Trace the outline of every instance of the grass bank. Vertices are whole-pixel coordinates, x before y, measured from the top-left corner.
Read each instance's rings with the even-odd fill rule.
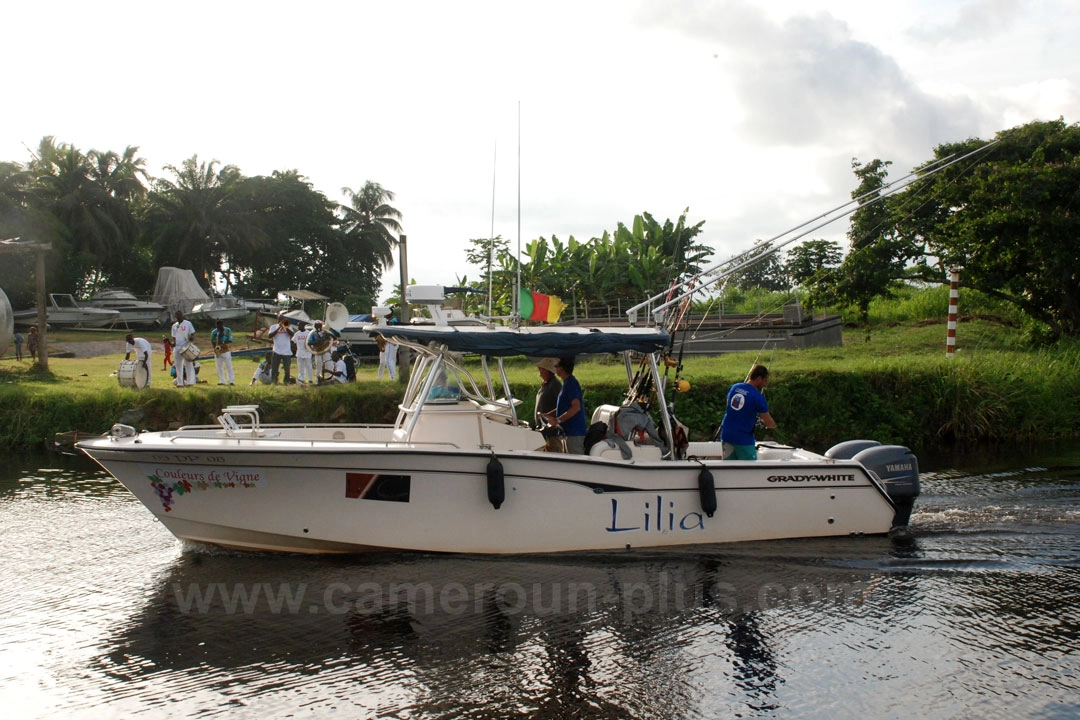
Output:
[[[1027,444],[1074,439],[1080,427],[1080,345],[1064,342],[1052,348],[1033,349],[1017,329],[979,318],[960,325],[956,356],[946,360],[944,323],[886,324],[871,331],[845,330],[844,347],[729,354],[717,357],[684,359],[682,376],[691,383],[691,391],[673,396],[677,414],[697,440],[710,437],[721,419],[727,386],[743,379],[753,362],[769,365],[772,377],[767,396],[781,431],[777,438],[820,451],[841,440],[862,437],[904,444],[917,450],[968,449],[989,444]],[[162,429],[181,424],[210,423],[220,408],[230,404],[259,404],[266,422],[391,422],[402,388],[396,383],[375,381],[375,366],[361,366],[356,384],[323,388],[248,386],[255,362],[236,359],[237,386],[218,387],[211,362],[202,371],[211,382],[191,388],[174,389],[158,363],[151,388],[139,391],[119,387],[115,374],[122,354],[88,358],[50,358],[50,373],[41,373],[11,359],[0,360],[0,449],[9,452],[48,446],[56,432],[75,430],[100,434],[123,416],[139,428]],[[589,406],[620,402],[626,379],[620,362],[580,362],[577,372]],[[524,401],[520,414],[530,418],[538,379],[535,369],[522,359],[508,363],[512,391]]]

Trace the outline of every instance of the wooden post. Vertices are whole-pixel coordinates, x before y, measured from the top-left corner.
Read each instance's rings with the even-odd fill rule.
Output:
[[[35,271],[36,279],[38,340],[38,354],[37,365],[43,370],[48,370],[48,357],[46,280],[45,275],[45,248],[38,246],[35,253],[36,259],[36,267]]]

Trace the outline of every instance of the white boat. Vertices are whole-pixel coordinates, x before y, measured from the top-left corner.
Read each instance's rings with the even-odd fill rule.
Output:
[[[128,288],[107,288],[95,292],[86,303],[91,307],[115,310],[119,313],[117,324],[129,327],[156,327],[169,322],[169,316],[168,309],[160,303],[138,299]]]
[[[196,323],[214,323],[218,320],[233,320],[245,318],[249,312],[244,299],[232,296],[213,297],[201,288],[192,271],[187,269],[164,266],[159,269],[152,297],[153,301],[161,304],[168,309],[170,317],[178,310],[184,312],[188,319]]]
[[[840,444],[824,454],[774,443],[759,444],[759,461],[722,461],[720,442],[668,443],[680,427],[668,409],[661,370],[671,337],[663,329],[559,327],[524,328],[405,324],[367,326],[413,351],[416,359],[393,425],[261,424],[257,406],[227,406],[214,426],[187,426],[174,431],[141,432],[119,423],[106,435],[76,445],[118,479],[178,538],[234,548],[314,553],[401,550],[496,554],[605,550],[789,538],[905,533],[919,486],[918,461],[907,448],[860,440]],[[545,438],[518,415],[503,367],[503,357],[573,357],[585,353],[622,353],[626,362],[629,398],[641,398],[660,425],[642,421],[642,408],[633,402],[596,408],[591,419],[614,429],[581,456],[545,451]],[[480,369],[468,369],[462,355],[480,355]]]
[[[193,322],[200,321],[216,322],[218,320],[228,321],[246,318],[249,312],[243,299],[231,296],[215,297],[207,301],[193,305],[187,315]]]
[[[49,326],[57,328],[66,327],[95,328],[109,327],[117,323],[121,315],[117,310],[80,305],[71,294],[51,293],[46,310],[46,320]],[[37,308],[13,313],[17,324],[35,324],[37,320]]]

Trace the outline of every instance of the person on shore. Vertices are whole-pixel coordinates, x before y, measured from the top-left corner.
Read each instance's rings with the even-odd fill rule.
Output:
[[[162,337],[163,353],[163,371],[169,370],[169,368],[173,366],[173,348],[171,340],[169,337]]]
[[[258,382],[269,385],[272,381],[271,372],[271,367],[273,352],[272,350],[268,350],[262,362],[256,368],[251,379],[250,386],[254,386]]]
[[[27,341],[28,351],[31,357],[32,362],[36,362],[38,353],[38,331],[36,326],[32,326],[29,331]]]
[[[769,411],[768,405],[762,392],[769,382],[769,371],[764,365],[754,365],[746,382],[733,384],[729,389],[726,402],[726,410],[718,433],[722,444],[722,456],[724,460],[757,460],[756,444],[754,430],[759,418],[767,429],[775,429],[777,426]]]
[[[225,326],[222,320],[217,320],[215,329],[211,333],[211,340],[214,349],[216,369],[218,380],[218,385],[235,385],[234,371],[232,360],[231,348],[233,341],[233,334],[231,328]]]
[[[268,334],[273,340],[273,353],[271,367],[272,384],[279,384],[279,368],[284,364],[284,381],[286,385],[292,382],[291,373],[291,363],[293,354],[292,345],[292,338],[295,331],[292,327],[289,319],[282,314],[277,317],[277,323],[269,330]]]
[[[310,330],[305,321],[298,321],[298,331],[292,336],[296,347],[297,371],[297,383],[303,385],[313,384],[314,380],[314,375],[312,359],[313,355],[307,343],[307,339],[310,334]]]
[[[558,434],[556,428],[548,425],[545,417],[557,408],[558,397],[563,385],[555,375],[557,362],[554,358],[544,358],[535,363],[542,382],[535,399],[534,426],[541,431],[547,442],[548,450],[552,449],[551,439]]]
[[[397,379],[397,359],[398,345],[392,341],[385,339],[381,334],[376,336],[376,341],[379,352],[379,365],[377,373],[377,380],[381,380],[384,368],[386,369],[389,379],[393,381]]]
[[[171,333],[175,349],[176,387],[182,387],[196,384],[197,378],[194,366],[194,361],[184,357],[184,351],[187,345],[192,341],[195,334],[195,329],[192,323],[185,319],[183,310],[177,310],[175,314],[176,320],[172,326]]]
[[[129,333],[126,336],[126,349],[125,360],[130,360],[132,353],[134,353],[136,362],[140,363],[145,368],[146,374],[146,387],[150,386],[151,382],[151,361],[152,347],[149,341],[144,338],[136,337]]]
[[[313,324],[313,329],[308,336],[307,344],[312,353],[315,376],[315,381],[320,382],[325,378],[329,378],[332,371],[332,362],[330,349],[331,345],[328,341],[328,337],[323,330],[323,321],[315,320]]]
[[[556,362],[555,370],[562,384],[557,401],[556,410],[545,415],[565,435],[567,452],[573,454],[584,454],[584,441],[587,430],[587,421],[582,389],[574,374],[575,360],[571,357],[563,357]]]
[[[331,382],[344,383],[348,382],[348,368],[344,358],[344,352],[340,349],[335,349],[331,354],[331,358],[333,362],[333,369],[331,373]]]
[[[15,350],[16,360],[20,362],[23,358],[22,348],[24,341],[24,339],[20,332],[15,331],[14,336]]]

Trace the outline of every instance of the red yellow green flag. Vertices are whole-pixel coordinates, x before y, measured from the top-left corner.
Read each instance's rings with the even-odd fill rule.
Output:
[[[552,323],[557,322],[561,313],[566,306],[558,296],[548,295],[521,289],[519,295],[520,314],[523,319]]]

